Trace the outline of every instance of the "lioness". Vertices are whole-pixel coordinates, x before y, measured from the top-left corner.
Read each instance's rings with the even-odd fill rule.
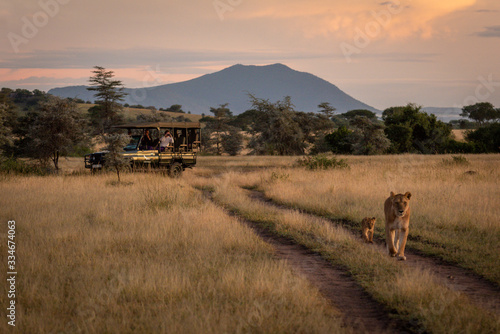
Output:
[[[373,243],[374,226],[376,221],[376,217],[368,218],[370,217],[365,217],[362,221],[361,223],[362,227],[362,236],[363,240],[367,243]]]
[[[404,194],[395,195],[392,191],[389,198],[385,202],[384,207],[386,224],[385,225],[387,250],[391,256],[396,256],[400,260],[406,260],[404,253],[406,243],[409,230],[410,209],[409,202],[411,197],[411,193],[407,192]]]

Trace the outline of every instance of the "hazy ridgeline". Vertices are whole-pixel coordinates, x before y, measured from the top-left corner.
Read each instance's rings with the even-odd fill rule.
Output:
[[[219,206],[229,207],[248,218],[269,224],[277,233],[287,235],[343,265],[375,299],[398,312],[405,321],[412,321],[428,332],[495,332],[498,328],[498,318],[472,304],[465,296],[435,281],[432,273],[407,268],[387,256],[383,247],[366,245],[342,228],[287,210],[282,210],[250,200],[242,186],[255,187],[277,201],[325,216],[359,221],[365,216],[377,216],[376,236],[381,236],[383,229],[383,202],[390,192],[413,192],[409,246],[443,258],[470,269],[496,283],[500,282],[499,244],[500,238],[500,155],[465,156],[469,163],[454,160],[449,156],[402,155],[398,156],[346,157],[351,169],[323,171],[310,171],[292,167],[295,157],[200,157],[198,166],[185,172],[180,181],[154,174],[125,174],[121,185],[115,185],[115,174],[36,177],[1,176],[0,181],[1,221],[16,219],[18,329],[25,333],[44,332],[64,333],[85,332],[206,332],[348,332],[350,328],[340,328],[339,312],[331,307],[307,281],[293,273],[287,264],[276,259],[271,248],[235,218],[227,215]],[[81,169],[81,159],[61,163],[67,171]],[[1,270],[6,271],[6,241],[0,245]],[[198,188],[212,190],[216,205],[206,199]],[[7,294],[0,294],[0,305],[7,305]],[[1,321],[0,330],[6,332],[7,322]],[[401,278],[390,278],[396,272]],[[2,241],[7,238],[3,228]]]

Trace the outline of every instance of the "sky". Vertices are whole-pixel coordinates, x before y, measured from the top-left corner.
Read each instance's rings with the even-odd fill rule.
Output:
[[[334,84],[351,96],[378,109],[413,103],[426,107],[458,107],[487,101],[500,108],[500,0],[348,0],[189,0],[0,0],[0,87],[35,89],[47,91],[51,88],[87,84],[95,65],[114,71],[115,77],[130,88],[141,88],[188,80],[238,64],[251,65],[284,64],[296,70],[311,73]]]

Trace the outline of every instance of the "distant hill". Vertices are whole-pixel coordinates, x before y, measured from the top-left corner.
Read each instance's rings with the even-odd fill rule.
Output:
[[[273,102],[281,100],[286,96],[290,96],[297,111],[318,111],[317,105],[323,102],[329,102],[340,113],[355,109],[367,109],[380,114],[380,111],[346,94],[333,84],[311,74],[294,70],[282,64],[274,64],[263,66],[255,66],[235,65],[215,73],[205,75],[188,81],[140,89],[124,89],[129,94],[124,102],[133,105],[154,106],[158,108],[164,108],[176,104],[183,105],[183,110],[198,114],[209,114],[210,107],[217,107],[221,104],[228,103],[231,111],[237,115],[251,108],[248,96],[249,92],[258,98],[269,99]],[[80,98],[86,101],[94,101],[93,92],[88,91],[85,86],[72,86],[68,87],[51,89],[48,93],[62,97]]]
[[[463,112],[461,108],[451,108],[453,107],[448,108],[426,107],[422,110],[429,114],[433,114],[440,120],[446,123],[447,123],[452,120],[457,120],[462,119],[464,118],[459,115]]]

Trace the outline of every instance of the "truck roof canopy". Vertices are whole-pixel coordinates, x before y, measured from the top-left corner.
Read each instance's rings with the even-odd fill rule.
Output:
[[[192,128],[200,128],[200,122],[143,122],[141,123],[129,123],[121,125],[114,126],[114,128],[133,129],[158,128],[181,128],[185,129]]]

